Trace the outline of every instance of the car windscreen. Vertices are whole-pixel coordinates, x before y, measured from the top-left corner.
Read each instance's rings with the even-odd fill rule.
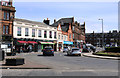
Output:
[[[79,49],[72,49],[72,51],[79,51]]]
[[[51,50],[53,48],[44,48],[47,50]]]

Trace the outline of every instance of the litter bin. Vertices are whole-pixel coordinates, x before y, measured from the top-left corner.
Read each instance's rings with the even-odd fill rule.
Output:
[[[0,61],[3,61],[5,57],[5,53],[0,47]]]

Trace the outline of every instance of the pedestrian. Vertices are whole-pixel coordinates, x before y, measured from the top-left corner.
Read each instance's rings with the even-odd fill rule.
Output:
[[[15,46],[13,46],[13,52],[15,52]]]
[[[30,47],[28,45],[27,49],[29,53],[30,51]]]
[[[21,46],[20,48],[20,53],[24,52],[23,51],[23,48]]]

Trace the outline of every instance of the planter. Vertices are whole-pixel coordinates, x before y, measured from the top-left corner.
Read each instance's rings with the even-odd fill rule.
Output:
[[[116,57],[120,57],[120,55],[112,55],[100,54],[93,53],[93,55],[105,56]]]
[[[17,53],[13,53],[9,52],[11,53],[6,53],[7,56],[15,56],[16,54]]]
[[[9,58],[7,59],[6,60],[6,65],[14,65],[14,66],[26,64],[24,62],[24,58]]]

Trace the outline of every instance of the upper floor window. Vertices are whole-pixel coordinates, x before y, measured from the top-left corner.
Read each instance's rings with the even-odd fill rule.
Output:
[[[29,36],[29,29],[27,28],[25,28],[25,36]]]
[[[73,35],[73,40],[74,38],[74,33]]]
[[[56,32],[54,32],[54,37],[56,40]]]
[[[10,33],[9,32],[9,28],[10,27],[6,26],[6,34]]]
[[[62,41],[63,39],[63,34],[62,36]]]
[[[73,29],[74,31],[74,27],[73,25]]]
[[[4,12],[4,20],[9,20],[9,12]]]
[[[66,34],[64,37],[64,40],[66,40]]]
[[[17,36],[21,36],[21,27],[18,27],[17,32]]]
[[[3,26],[3,34],[5,34],[5,26]]]
[[[47,31],[45,29],[44,34],[44,38],[47,38]]]
[[[60,38],[60,34],[58,38],[59,40]]]
[[[69,34],[69,38],[71,39],[71,34]]]
[[[49,38],[52,38],[52,31],[50,31],[49,34]]]
[[[38,33],[38,37],[41,37],[41,30],[39,30]]]
[[[35,37],[35,29],[32,29],[32,37]]]

